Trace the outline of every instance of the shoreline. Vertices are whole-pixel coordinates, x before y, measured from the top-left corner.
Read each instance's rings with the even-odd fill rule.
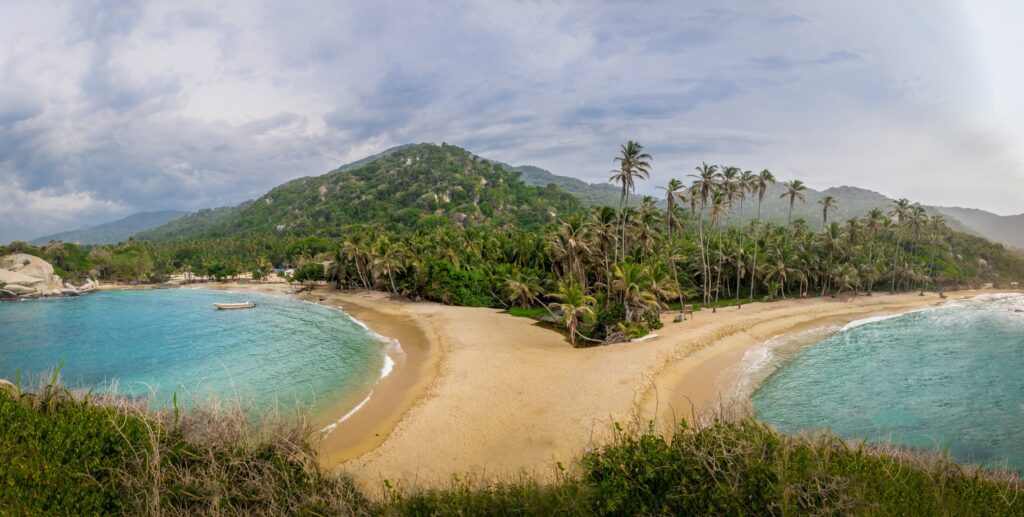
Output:
[[[673,367],[656,374],[657,379],[639,403],[642,414],[664,426],[673,426],[681,418],[693,421],[713,419],[718,412],[739,409],[745,412],[753,394],[768,375],[756,380],[751,376],[759,371],[745,371],[741,368],[749,354],[775,340],[782,340],[790,352],[813,345],[859,321],[895,317],[905,314],[944,306],[957,301],[982,298],[987,295],[1024,294],[1019,291],[968,290],[947,293],[947,299],[935,299],[936,293],[928,293],[924,297],[908,294],[862,296],[848,299],[824,299],[790,300],[791,305],[795,310],[778,310],[771,320],[752,319],[749,327],[716,337],[712,343],[675,360]],[[821,305],[837,304],[825,310]]]
[[[326,287],[293,295],[287,293],[293,286],[283,283],[244,284],[230,283],[188,284],[189,288],[254,293],[272,296],[279,296],[338,309],[364,327],[387,347],[386,340],[397,342],[398,353],[385,349],[385,354],[392,362],[389,371],[375,382],[367,396],[353,407],[350,401],[332,402],[316,412],[314,422],[321,433],[318,445],[321,463],[329,468],[358,457],[374,449],[384,442],[409,408],[415,404],[433,378],[440,358],[439,345],[431,336],[430,331],[416,321],[405,318],[406,314],[399,308],[402,303],[389,301],[385,293],[370,291],[339,291]]]
[[[569,466],[584,453],[607,442],[614,433],[614,423],[642,425],[650,420],[669,431],[684,417],[689,421],[724,403],[743,375],[739,368],[746,354],[769,340],[877,316],[890,316],[979,296],[1022,291],[981,290],[950,292],[944,301],[932,292],[923,297],[913,293],[834,298],[793,299],[697,312],[694,319],[674,324],[674,313],[663,313],[664,327],[650,340],[574,350],[562,334],[540,326],[533,319],[513,317],[499,310],[391,300],[382,292],[357,292],[320,288],[292,298],[339,308],[380,335],[399,340],[405,354],[392,373],[379,382],[367,400],[320,443],[322,464],[350,474],[361,487],[377,491],[384,479],[396,486],[427,488],[444,485],[455,474],[497,479],[526,475],[545,483],[558,477],[558,463]],[[282,295],[291,287],[286,284],[205,284],[194,287]],[[335,406],[335,419],[352,409]]]

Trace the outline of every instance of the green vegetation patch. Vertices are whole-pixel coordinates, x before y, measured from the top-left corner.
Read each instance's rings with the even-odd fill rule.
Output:
[[[122,476],[126,462],[135,450],[146,451],[147,436],[144,423],[139,419],[122,413],[115,409],[72,399],[26,395],[19,397],[15,392],[0,390],[0,507],[3,513],[31,515],[57,514],[68,515],[110,514],[126,512],[130,507]]]

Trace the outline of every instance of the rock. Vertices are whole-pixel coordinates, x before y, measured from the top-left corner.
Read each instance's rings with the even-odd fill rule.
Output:
[[[38,291],[33,288],[21,285],[15,284],[8,284],[5,286],[5,290],[13,293],[20,296],[35,293]]]
[[[18,295],[12,292],[5,289],[0,289],[0,300],[16,298]]]
[[[0,268],[0,282],[2,282],[6,285],[15,284],[27,286],[38,282],[40,280],[17,271],[11,271],[6,269]]]
[[[25,275],[43,280],[49,281],[53,277],[54,271],[52,265],[40,258],[30,255],[21,253],[17,253],[0,257],[0,268],[6,269],[10,271],[19,272]]]
[[[38,257],[21,253],[0,256],[0,282],[4,283],[4,289],[25,296],[35,293],[44,294],[50,294],[65,288],[64,283],[60,276],[54,274],[53,267],[46,261]]]

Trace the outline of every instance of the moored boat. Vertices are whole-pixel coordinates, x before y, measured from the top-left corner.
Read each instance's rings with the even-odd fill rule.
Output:
[[[220,309],[235,309],[252,308],[256,306],[256,304],[252,302],[244,302],[242,303],[214,303],[215,308]]]

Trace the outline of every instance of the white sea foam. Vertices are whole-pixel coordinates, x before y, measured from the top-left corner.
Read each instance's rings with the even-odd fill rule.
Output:
[[[846,331],[861,326],[897,318],[913,312],[919,312],[917,311],[909,311],[900,313],[875,316],[852,321],[841,328],[840,331]]]
[[[365,406],[370,400],[372,398],[373,392],[371,391],[362,401],[347,413],[333,423],[330,424],[321,429],[321,433],[328,434],[334,430],[338,425],[349,418]]]
[[[839,327],[833,326],[827,326],[808,329],[794,334],[782,334],[773,337],[746,351],[737,366],[739,374],[733,398],[740,399],[748,398],[764,380],[768,378],[783,362],[792,350],[809,344],[822,341],[827,337],[839,331]]]

